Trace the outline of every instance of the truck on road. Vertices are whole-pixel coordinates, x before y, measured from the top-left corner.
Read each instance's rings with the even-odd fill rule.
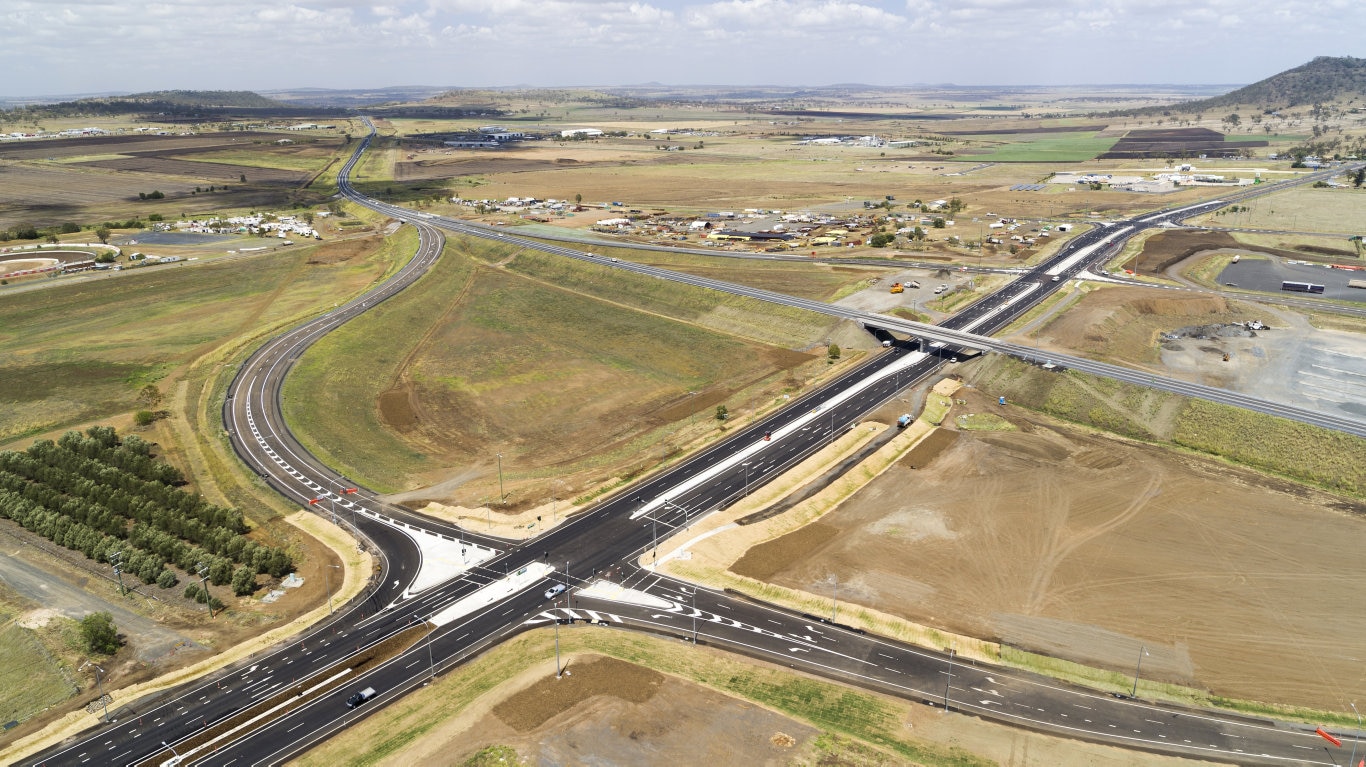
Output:
[[[346,702],[347,708],[354,709],[373,698],[378,692],[372,687],[367,687],[349,697]]]

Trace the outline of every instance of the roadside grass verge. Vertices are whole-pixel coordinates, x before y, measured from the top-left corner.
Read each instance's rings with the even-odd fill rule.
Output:
[[[798,674],[649,635],[577,624],[559,632],[560,651],[569,656],[594,654],[632,663],[771,709],[832,734],[931,767],[953,767],[991,764],[961,748],[901,736],[912,704],[805,677]],[[299,767],[354,767],[403,762],[440,745],[422,739],[471,709],[474,703],[489,693],[500,698],[507,694],[498,689],[503,682],[536,667],[547,667],[554,657],[554,634],[544,629],[521,634],[440,677],[435,684],[404,697],[296,759]],[[464,754],[446,754],[453,759],[465,758]],[[838,743],[826,745],[829,750],[839,750]]]
[[[886,314],[912,321],[933,324],[933,318],[925,314],[908,307],[897,307]]]
[[[1227,286],[1221,286],[1218,282],[1218,276],[1224,269],[1232,263],[1234,256],[1230,254],[1214,254],[1201,259],[1196,264],[1182,271],[1182,276],[1198,284],[1218,290],[1225,290]],[[1270,260],[1265,256],[1253,256],[1243,255],[1241,259],[1250,260]]]
[[[1175,444],[1335,492],[1358,497],[1366,496],[1366,440],[1340,432],[1202,400],[1190,400],[1185,405],[1172,440]]]
[[[1018,360],[991,355],[970,375],[973,385],[992,396],[1006,395],[1010,402],[1066,420],[1132,438],[1178,447],[1334,492],[1360,498],[1366,496],[1366,463],[1358,459],[1366,450],[1366,440],[1354,436],[1238,408],[1183,397],[1072,370],[1052,373]]]
[[[859,265],[838,265],[815,262],[800,262],[727,257],[667,253],[594,246],[583,248],[589,251],[706,278],[722,280],[799,297],[822,301],[834,301],[867,287],[869,279],[890,273],[888,268]]]
[[[50,707],[80,692],[61,671],[60,662],[44,645],[35,632],[13,621],[13,616],[4,616],[0,621],[0,721],[7,722],[13,720],[22,722]]]
[[[650,278],[606,266],[586,265],[576,261],[534,251],[520,251],[508,265],[508,269],[566,288],[592,294],[600,299],[700,325],[719,331],[790,348],[807,344],[824,335],[834,323],[830,318],[806,310],[769,304],[758,300],[669,281]]]
[[[426,456],[398,440],[382,423],[374,403],[379,393],[390,386],[396,369],[421,338],[412,328],[422,328],[447,300],[447,291],[456,290],[469,276],[471,265],[450,251],[446,252],[423,278],[394,298],[388,300],[322,338],[301,356],[282,388],[283,413],[298,439],[325,463],[382,492],[391,492],[399,487],[398,477],[427,468]],[[404,227],[385,240],[385,258],[400,263],[416,251],[419,235],[414,227]]]
[[[1253,716],[1261,716],[1313,724],[1329,724],[1354,727],[1356,720],[1350,713],[1221,697],[1200,689],[1146,679],[1139,676],[1136,695],[1141,699],[1158,700],[1196,707],[1213,708]],[[1134,688],[1134,676],[1130,672],[1110,671],[1056,658],[1041,655],[1006,646],[1001,646],[1001,663],[1104,692],[1130,695]]]
[[[964,431],[1013,431],[1017,428],[1009,421],[994,413],[967,413],[955,417],[955,424],[958,429]]]

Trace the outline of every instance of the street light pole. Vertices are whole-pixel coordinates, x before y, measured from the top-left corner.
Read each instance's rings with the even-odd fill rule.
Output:
[[[103,714],[106,724],[110,721],[107,704],[107,699],[103,691],[102,684],[102,675],[104,671],[98,664],[90,663],[96,669],[97,683],[103,708]]]
[[[557,617],[554,624],[554,629],[556,661],[556,680],[562,678],[562,674],[560,650],[559,638],[558,633],[559,620]],[[555,601],[554,606],[558,606],[558,600]]]
[[[944,695],[944,699],[943,708],[945,714],[949,709],[949,699],[953,665],[955,654],[955,648],[951,646],[949,653],[949,662]]]
[[[1357,710],[1354,701],[1350,705],[1357,719],[1357,728],[1354,740],[1351,758],[1349,760],[1349,765],[1355,765],[1356,755],[1360,736],[1361,726],[1361,716]]]
[[[837,573],[832,575],[833,580],[832,599],[832,609],[831,622],[834,623],[836,619],[837,603],[838,579]]]
[[[338,565],[327,565],[324,570],[326,578],[327,584],[329,615],[333,614],[332,593],[330,585],[330,569],[340,569]]]
[[[749,475],[748,470],[749,462],[745,462],[741,464],[744,471],[744,497],[747,497],[749,493],[748,489],[749,485]]]
[[[1136,690],[1141,669],[1142,658],[1147,654],[1146,647],[1141,645],[1136,666],[1135,677],[1131,693],[1131,697],[1136,697]]]
[[[431,643],[431,637],[434,630],[429,630],[426,643],[429,657],[429,665],[431,682],[435,680],[434,660]]]
[[[691,591],[692,603],[693,643],[696,645],[698,640],[697,621],[698,614],[696,606],[696,594],[697,588],[695,585]]]
[[[162,745],[170,750],[173,755],[178,762],[180,760],[180,756],[175,750],[173,746],[166,741],[162,741]]]
[[[501,453],[497,453],[499,483],[499,500],[500,504],[504,503],[505,499],[502,468],[501,463]]]

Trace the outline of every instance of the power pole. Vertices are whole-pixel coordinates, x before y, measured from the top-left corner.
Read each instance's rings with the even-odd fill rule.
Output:
[[[126,589],[122,580],[122,570],[121,565],[122,551],[117,551],[110,554],[108,558],[118,579],[121,595],[126,595]]]
[[[207,589],[206,583],[209,571],[209,567],[202,562],[196,563],[196,572],[201,576],[201,590],[205,597],[205,603],[211,618],[213,617],[212,605],[210,600],[211,596]]]

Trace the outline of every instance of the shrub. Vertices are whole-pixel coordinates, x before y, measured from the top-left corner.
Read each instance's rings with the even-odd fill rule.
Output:
[[[113,655],[119,648],[121,644],[111,613],[105,612],[97,612],[87,616],[80,621],[79,631],[83,645],[88,652],[106,655]]]
[[[170,570],[163,570],[157,580],[157,584],[160,588],[169,589],[178,585],[178,579],[174,572]]]
[[[150,426],[155,420],[155,415],[152,411],[144,410],[139,410],[134,415],[134,421],[137,426],[142,427]]]
[[[235,596],[246,596],[252,594],[256,589],[256,573],[250,568],[244,566],[237,569],[233,576],[231,585]]]

